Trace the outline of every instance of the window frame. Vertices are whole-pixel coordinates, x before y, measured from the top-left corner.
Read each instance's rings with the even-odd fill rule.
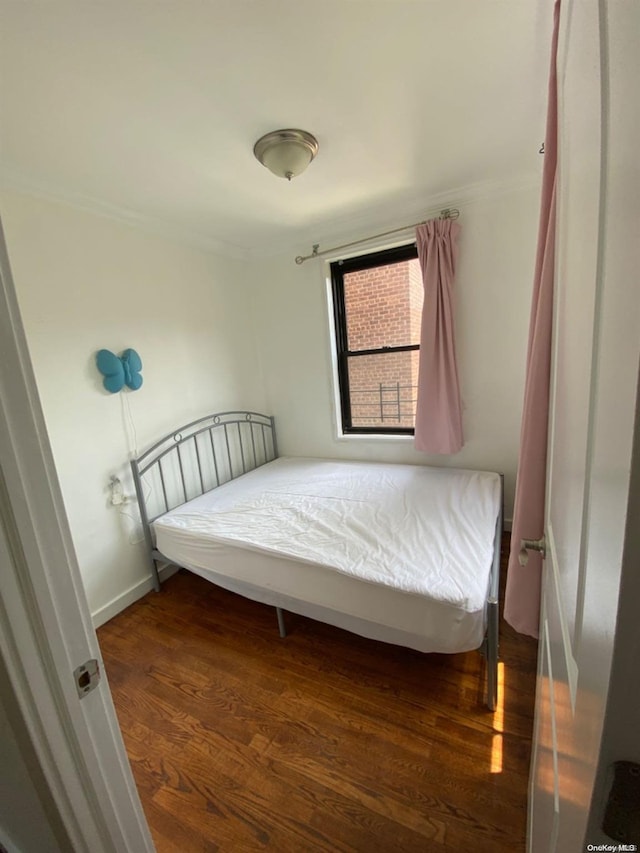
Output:
[[[342,435],[383,435],[414,436],[415,427],[354,426],[352,422],[351,403],[349,383],[349,358],[367,355],[375,355],[420,350],[420,344],[412,344],[397,346],[388,346],[350,351],[348,347],[346,309],[344,287],[344,276],[349,273],[397,263],[418,258],[416,243],[410,243],[331,262],[330,269],[334,332],[337,358],[336,362],[340,408]]]

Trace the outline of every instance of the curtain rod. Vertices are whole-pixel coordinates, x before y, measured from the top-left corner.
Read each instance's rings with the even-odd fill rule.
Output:
[[[321,257],[338,251],[365,243],[375,239],[401,232],[424,224],[429,220],[422,221],[384,232],[365,238],[318,252],[319,244],[314,244],[312,254],[305,256],[297,256],[295,259],[296,264],[300,265],[310,259]],[[439,219],[449,219],[454,220],[458,219],[460,214],[458,209],[454,208],[446,208],[439,211],[440,215]]]

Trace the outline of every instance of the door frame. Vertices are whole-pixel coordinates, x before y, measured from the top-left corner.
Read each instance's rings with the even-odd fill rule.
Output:
[[[75,853],[152,853],[154,847],[129,764],[88,607],[62,499],[15,292],[2,225],[0,219],[0,560],[0,653],[10,680],[8,687],[26,727],[49,790],[42,793],[53,802]],[[102,678],[96,689],[80,699],[75,684],[73,670],[94,657],[99,663]]]

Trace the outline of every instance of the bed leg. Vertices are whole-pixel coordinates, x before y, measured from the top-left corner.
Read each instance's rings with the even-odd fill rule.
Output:
[[[488,620],[486,646],[487,688],[487,705],[490,711],[496,711],[498,696],[498,647],[499,613],[498,602],[495,600],[489,600],[488,613]]]
[[[152,572],[152,578],[153,588],[155,592],[160,592],[160,581],[157,561],[152,557],[150,555],[150,561]]]
[[[285,638],[287,635],[284,619],[284,615],[282,609],[276,606],[276,611],[278,623],[279,633],[281,638]]]

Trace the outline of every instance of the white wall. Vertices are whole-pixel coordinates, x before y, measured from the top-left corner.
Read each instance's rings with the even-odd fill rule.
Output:
[[[457,283],[457,342],[464,411],[465,447],[455,456],[427,456],[414,450],[411,438],[337,438],[326,288],[327,263],[311,260],[297,267],[292,254],[253,264],[251,271],[256,326],[269,410],[276,415],[280,454],[381,460],[495,470],[505,473],[506,517],[511,517],[515,481],[539,203],[538,187],[460,205],[462,226]],[[308,253],[308,247],[300,247],[301,253]]]
[[[255,375],[256,359],[246,293],[239,270],[243,262],[228,260],[154,236],[150,236],[114,220],[7,191],[0,196],[0,207],[17,293],[54,456],[90,608],[97,622],[104,621],[149,587],[143,544],[130,544],[139,534],[139,525],[108,504],[107,482],[112,473],[121,478],[129,494],[133,494],[128,468],[130,442],[123,418],[123,394],[130,404],[140,450],[172,428],[211,411],[236,407],[263,408],[263,397]],[[131,346],[142,356],[144,383],[140,391],[111,395],[103,389],[95,364],[95,352],[102,347],[118,353]]]

